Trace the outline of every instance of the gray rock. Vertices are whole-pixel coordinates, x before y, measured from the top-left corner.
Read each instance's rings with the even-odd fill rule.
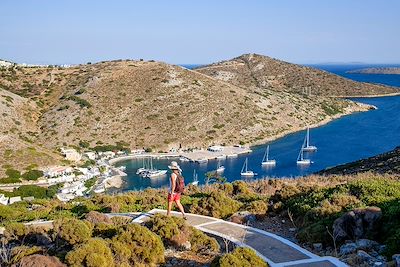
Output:
[[[318,252],[322,251],[323,247],[322,243],[314,243],[313,245],[313,249],[317,252]]]
[[[385,245],[380,245],[379,247],[378,245],[377,251],[380,255],[381,254],[386,250],[387,246]]]
[[[356,244],[354,243],[348,243],[346,244],[345,244],[340,247],[340,252],[338,252],[342,255],[346,255],[356,252],[357,248]]]
[[[379,243],[375,241],[367,239],[358,239],[356,242],[357,248],[363,250],[369,250],[379,246]]]
[[[238,223],[242,223],[255,222],[256,220],[256,216],[253,214],[247,211],[242,211],[234,213],[231,217],[231,221]]]
[[[370,255],[366,252],[362,250],[358,250],[357,253],[358,258],[363,261],[366,262],[371,263],[375,261],[375,259]]]
[[[400,254],[394,254],[392,257],[393,261],[396,263],[396,267],[400,267]]]
[[[370,207],[366,208],[360,208],[346,213],[334,221],[333,230],[333,234],[339,242],[347,239],[360,239],[364,237],[369,232],[374,230],[376,226],[382,215],[381,209],[377,207]]]
[[[187,250],[191,250],[191,243],[188,241],[185,242],[181,244],[182,249]]]

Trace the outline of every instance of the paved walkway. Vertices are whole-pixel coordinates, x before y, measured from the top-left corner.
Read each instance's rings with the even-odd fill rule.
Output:
[[[251,227],[237,224],[206,216],[191,214],[187,214],[189,224],[202,231],[228,240],[239,246],[245,247],[249,247],[255,250],[259,256],[265,260],[271,267],[282,267],[286,266],[295,267],[331,267],[340,266],[348,266],[334,257],[320,257],[304,249],[290,241],[271,233]],[[133,222],[139,223],[143,223],[156,213],[166,214],[166,210],[154,209],[133,219]],[[181,216],[180,212],[172,212],[172,216]]]
[[[334,257],[320,257],[304,249],[290,241],[271,233],[262,230],[247,226],[233,223],[211,217],[193,214],[186,214],[188,219],[188,223],[194,227],[202,231],[228,240],[239,246],[251,248],[272,267],[344,267],[348,266]],[[105,214],[110,217],[119,216],[130,218],[135,223],[142,223],[146,221],[156,213],[166,214],[166,210],[154,209],[146,213],[111,213]],[[28,222],[26,225],[45,226],[52,227],[52,221]],[[172,212],[172,216],[181,216],[180,212]],[[4,227],[0,227],[0,235],[4,231]]]

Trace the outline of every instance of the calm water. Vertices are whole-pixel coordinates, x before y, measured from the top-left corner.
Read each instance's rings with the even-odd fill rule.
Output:
[[[370,98],[363,99],[359,98],[353,100],[378,106],[378,110],[349,115],[325,125],[311,130],[311,143],[319,148],[317,152],[306,154],[314,163],[308,167],[301,168],[296,165],[296,160],[305,135],[304,131],[291,134],[270,143],[270,158],[276,159],[277,165],[273,168],[262,168],[261,163],[266,146],[253,147],[253,152],[247,155],[242,155],[235,159],[228,159],[220,162],[226,168],[223,175],[230,181],[241,179],[240,172],[244,161],[247,156],[250,164],[248,168],[259,174],[252,179],[267,177],[285,177],[306,175],[328,167],[360,159],[391,150],[400,144],[400,96],[392,97]],[[130,160],[116,164],[126,166],[127,170],[126,186],[123,190],[139,190],[149,187],[162,187],[168,185],[168,176],[152,179],[141,178],[135,174],[137,169],[142,166],[142,160]],[[346,74],[346,70],[360,68],[360,65],[354,66],[318,66],[319,68],[359,81],[387,84],[400,87],[400,75],[382,75]],[[194,168],[199,176],[200,184],[204,183],[205,172],[217,169],[217,160],[210,161],[206,164],[201,164],[186,162],[182,162],[178,160],[183,170],[186,182],[191,182]],[[153,160],[154,167],[161,169],[166,169],[171,159],[166,160]]]

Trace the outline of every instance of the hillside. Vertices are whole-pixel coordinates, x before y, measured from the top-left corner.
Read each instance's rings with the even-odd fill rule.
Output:
[[[281,91],[304,94],[331,96],[361,96],[391,94],[400,92],[398,88],[393,87],[356,82],[333,74],[328,72],[309,67],[289,63],[265,56],[254,54],[246,54],[236,58],[197,68],[197,71],[223,81],[228,82],[251,91],[258,90],[266,90]]]
[[[39,114],[37,111],[36,104],[32,101],[7,91],[0,89],[0,111],[1,117],[0,140],[0,176],[3,170],[11,166],[21,169],[27,168],[30,165],[34,164],[42,166],[56,163],[58,158],[56,154],[35,144],[34,141],[39,132],[37,122],[39,118]]]
[[[326,175],[337,174],[344,175],[351,174],[355,174],[369,171],[378,173],[383,174],[383,173],[400,174],[400,147],[396,147],[394,150],[384,153],[368,158],[345,164],[336,166],[319,172],[317,173],[322,174],[328,174]]]
[[[400,68],[398,67],[381,67],[379,68],[366,68],[348,71],[347,72],[347,73],[360,74],[400,74]]]
[[[327,122],[336,117],[353,112],[367,110],[369,106],[354,103],[347,100],[340,100],[319,96],[308,96],[280,91],[265,90],[254,92],[181,67],[158,62],[130,61],[111,61],[65,68],[53,68],[49,67],[33,68],[14,67],[0,69],[0,87],[18,95],[21,103],[28,103],[32,110],[21,114],[22,120],[33,116],[30,127],[17,127],[17,131],[1,130],[10,138],[16,138],[38,148],[54,151],[62,146],[91,146],[121,143],[132,148],[151,148],[156,151],[166,151],[180,146],[184,148],[205,147],[211,144],[235,144],[239,143],[256,144],[309,126]],[[1,120],[13,121],[3,115]],[[9,153],[15,153],[16,148],[10,148]]]

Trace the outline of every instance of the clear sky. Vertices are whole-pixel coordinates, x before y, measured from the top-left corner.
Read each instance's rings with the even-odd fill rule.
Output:
[[[394,0],[257,0],[136,0],[103,0],[0,0],[0,58],[17,62],[55,64],[93,62],[114,59],[152,59],[178,64],[197,64],[208,63],[238,56],[244,53],[258,53],[296,63],[349,62],[384,63],[400,63],[400,0]]]

